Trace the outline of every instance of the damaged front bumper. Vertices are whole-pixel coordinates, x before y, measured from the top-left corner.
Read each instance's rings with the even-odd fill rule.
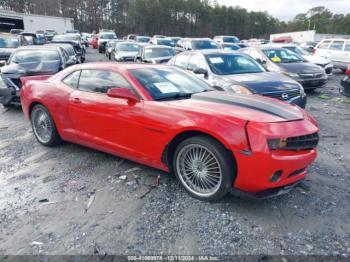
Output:
[[[19,100],[20,91],[20,87],[16,84],[9,78],[1,73],[0,78],[0,103],[4,105],[16,104],[20,104],[20,98]]]

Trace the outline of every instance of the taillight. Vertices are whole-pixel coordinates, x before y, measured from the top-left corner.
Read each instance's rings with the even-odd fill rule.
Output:
[[[316,50],[316,48],[313,48],[312,51],[313,54],[315,54]]]
[[[345,72],[346,75],[350,75],[350,64],[349,64],[346,71]]]

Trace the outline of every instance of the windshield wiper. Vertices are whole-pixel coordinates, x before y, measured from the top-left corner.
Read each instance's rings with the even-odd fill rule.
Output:
[[[155,100],[158,101],[170,100],[177,99],[185,98],[189,98],[195,93],[178,93],[176,94],[171,96],[165,97],[156,98]]]

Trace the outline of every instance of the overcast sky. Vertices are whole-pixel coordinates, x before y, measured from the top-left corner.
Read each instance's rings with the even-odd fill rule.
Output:
[[[296,14],[302,13],[306,13],[310,8],[317,6],[324,6],[331,10],[334,13],[350,13],[350,0],[218,0],[219,3],[224,5],[231,6],[236,6],[238,5],[250,11],[266,11],[275,17],[285,21],[292,20]]]

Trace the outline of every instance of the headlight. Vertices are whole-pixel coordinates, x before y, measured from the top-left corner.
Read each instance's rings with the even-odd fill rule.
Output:
[[[232,85],[227,88],[231,89],[234,93],[241,94],[252,94],[252,92],[245,87],[238,85]]]
[[[282,74],[283,74],[290,77],[294,78],[298,78],[300,76],[296,73],[287,72],[283,71]]]
[[[287,146],[287,139],[285,138],[279,138],[275,139],[269,139],[267,140],[268,146],[271,150],[274,150],[283,148]]]
[[[299,84],[300,92],[301,96],[305,96],[306,94],[304,89],[303,86]]]

